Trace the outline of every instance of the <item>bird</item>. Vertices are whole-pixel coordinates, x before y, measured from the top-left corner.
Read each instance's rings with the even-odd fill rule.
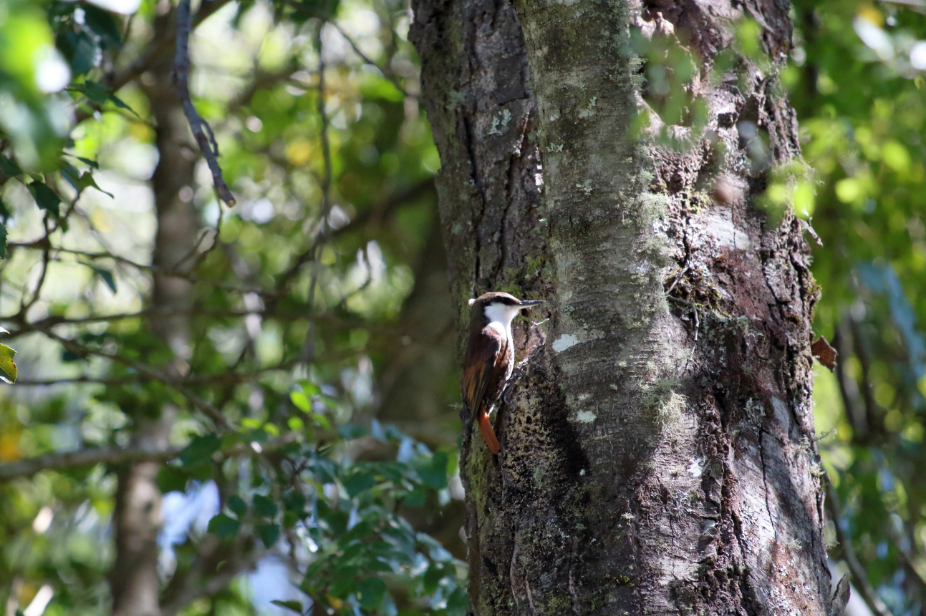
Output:
[[[514,368],[514,343],[511,330],[511,322],[520,311],[542,303],[543,299],[525,301],[503,292],[488,292],[468,301],[471,309],[468,346],[464,357],[461,387],[465,411],[463,416],[468,417],[468,429],[471,430],[472,422],[475,417],[488,448],[495,455],[502,449],[489,419],[489,411],[499,399]]]

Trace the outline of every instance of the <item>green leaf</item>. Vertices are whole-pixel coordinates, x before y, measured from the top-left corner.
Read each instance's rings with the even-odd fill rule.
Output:
[[[316,478],[323,483],[331,483],[334,481],[337,470],[336,464],[332,461],[322,457],[320,457],[314,460],[313,469]]]
[[[188,445],[180,452],[179,456],[182,466],[186,468],[192,466],[209,461],[212,455],[220,449],[221,442],[218,436],[212,432],[208,434],[193,437]]]
[[[98,104],[102,104],[106,102],[110,94],[110,89],[102,84],[90,80],[86,80],[79,88],[90,101]]]
[[[303,615],[303,607],[301,602],[293,600],[282,601],[280,600],[272,600],[271,603],[277,606],[291,611],[298,614]]]
[[[303,392],[297,391],[293,391],[290,393],[290,397],[294,405],[299,409],[304,412],[309,412],[311,409],[311,403],[309,399]]]
[[[336,398],[323,394],[319,394],[317,397],[324,405],[333,410],[336,410],[338,403]]]
[[[170,465],[164,465],[159,469],[156,480],[157,488],[163,493],[177,491],[181,492],[185,491],[187,482],[189,480],[189,476],[176,466]]]
[[[342,479],[342,483],[350,498],[352,498],[363,492],[372,488],[375,484],[375,478],[372,472],[360,470],[353,473]]]
[[[0,154],[0,170],[6,175],[10,177],[14,177],[22,175],[23,173],[22,169],[11,159]]]
[[[16,354],[15,350],[4,344],[0,344],[0,376],[6,383],[12,383],[16,381],[18,370],[13,358]]]
[[[368,578],[360,583],[357,587],[357,591],[360,596],[360,604],[363,609],[371,610],[376,609],[381,605],[387,589],[385,582],[378,578]]]
[[[220,538],[228,538],[236,536],[240,530],[241,526],[241,522],[230,517],[224,514],[218,514],[209,521],[208,528],[208,532],[214,534]]]
[[[289,490],[283,496],[283,505],[285,510],[301,514],[304,510],[306,503],[306,498],[304,494],[295,490]]]
[[[247,505],[241,497],[237,495],[233,495],[228,498],[227,504],[229,508],[233,513],[240,518],[244,517],[247,512]]]
[[[64,163],[62,168],[59,171],[60,177],[69,183],[76,190],[80,191],[77,181],[80,175],[79,171],[72,165],[68,163]]]
[[[89,34],[85,32],[68,31],[57,37],[57,46],[68,61],[71,67],[74,76],[84,75],[96,65],[98,50],[97,44]]]
[[[0,258],[5,258],[6,254],[7,240],[7,231],[6,226],[2,223],[0,223]]]
[[[120,27],[116,19],[112,14],[97,7],[83,4],[81,8],[85,11],[85,25],[105,43],[109,46],[115,48],[122,48],[122,40]]]
[[[101,268],[93,267],[94,272],[101,278],[113,294],[117,294],[117,289],[113,273],[111,271]]]
[[[74,156],[79,160],[94,169],[99,170],[99,162],[79,156]]]
[[[303,380],[298,382],[306,396],[310,398],[321,393],[321,388],[316,384],[306,380]]]
[[[440,581],[444,576],[444,568],[441,566],[433,565],[428,568],[423,577],[423,584],[425,593],[432,594],[437,588]]]
[[[93,188],[113,199],[115,198],[113,194],[103,190],[98,186],[90,172],[85,172],[77,179],[77,187],[80,192],[88,188]]]
[[[60,207],[61,200],[55,192],[48,186],[44,183],[39,181],[34,181],[28,186],[39,208],[47,211],[56,217],[60,214]]]
[[[114,94],[110,94],[108,98],[116,107],[127,110],[128,111],[137,117],[141,118],[132,108]]]
[[[359,572],[359,568],[355,566],[342,566],[333,571],[333,579],[331,584],[328,588],[328,594],[339,599],[344,599],[353,592],[355,592],[358,588],[355,581],[356,577]]]
[[[426,500],[426,492],[422,489],[417,489],[408,493],[402,502],[404,506],[413,507],[420,507],[424,505]]]
[[[447,609],[449,614],[463,614],[468,610],[470,603],[469,597],[466,591],[462,588],[458,587],[453,591],[448,599]]]
[[[431,487],[437,489],[441,489],[447,486],[447,475],[448,457],[446,452],[439,451],[434,453],[429,463],[423,464],[416,464],[416,470],[422,482]]]
[[[252,502],[256,514],[263,517],[272,518],[277,515],[278,509],[275,503],[268,497],[261,495],[254,495]]]
[[[278,540],[280,536],[280,527],[275,524],[264,524],[256,526],[256,531],[267,549],[272,548]]]

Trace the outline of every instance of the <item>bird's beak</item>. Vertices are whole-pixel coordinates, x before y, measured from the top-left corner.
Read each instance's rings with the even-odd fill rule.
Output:
[[[536,305],[544,303],[544,300],[530,300],[526,301],[520,301],[519,309],[529,308]]]

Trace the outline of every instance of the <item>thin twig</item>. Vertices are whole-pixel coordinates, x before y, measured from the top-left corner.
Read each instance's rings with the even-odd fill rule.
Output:
[[[163,38],[151,41],[141,56],[124,70],[117,74],[107,76],[104,80],[104,84],[115,94],[124,86],[137,79],[169,54],[176,38],[172,33]],[[192,21],[192,27],[195,28],[207,18],[232,1],[230,0],[212,0],[208,2],[203,2]],[[95,104],[85,109],[78,110],[75,116],[74,127],[90,117],[102,108],[102,104]]]
[[[34,291],[28,302],[23,295],[18,314],[16,319],[24,319],[26,314],[39,298],[45,281],[49,266],[50,260],[50,251],[51,247],[50,240],[50,231],[47,217],[42,218],[45,231],[45,235],[42,241],[43,246],[42,255],[42,263],[41,272]]]
[[[412,97],[399,82],[397,78],[393,72],[380,66],[365,54],[362,51],[352,38],[335,22],[330,23],[341,35],[349,44],[353,50],[365,63],[374,67],[379,70],[382,75],[398,90],[405,96]]]
[[[686,264],[684,268],[679,272],[668,289],[665,291],[666,295],[670,295],[672,291],[676,285],[682,278],[689,268],[690,267]]]
[[[0,483],[17,478],[27,478],[45,470],[58,470],[89,466],[101,463],[110,464],[119,464],[131,462],[152,461],[164,462],[177,456],[184,447],[175,446],[165,448],[151,449],[143,447],[131,448],[107,447],[95,449],[88,449],[50,454],[6,464],[0,464]]]
[[[283,290],[306,262],[313,261],[316,265],[313,272],[309,293],[309,307],[313,303],[318,274],[318,264],[317,255],[323,244],[328,238],[330,230],[328,220],[332,206],[330,195],[330,189],[332,177],[332,166],[330,150],[329,129],[329,119],[327,114],[325,97],[327,93],[325,75],[326,65],[324,59],[323,47],[321,35],[325,22],[323,21],[318,26],[316,33],[315,42],[319,56],[318,104],[317,108],[321,122],[320,140],[322,145],[323,167],[323,173],[320,183],[322,198],[322,205],[318,231],[310,247],[300,254],[285,272],[278,278],[277,289]]]
[[[214,136],[207,122],[201,118],[191,101],[189,86],[190,61],[189,52],[189,37],[192,26],[190,0],[180,0],[177,10],[177,23],[176,50],[173,68],[174,83],[180,100],[194,136],[206,160],[213,177],[215,188],[218,195],[230,208],[237,202],[225,182],[218,162],[219,152]]]
[[[58,342],[67,349],[80,355],[91,355],[111,360],[121,364],[136,371],[139,375],[162,383],[173,388],[191,403],[195,407],[199,409],[209,416],[222,431],[236,431],[235,427],[219,410],[172,378],[151,367],[122,356],[93,349],[87,347],[49,331],[44,331],[46,336]]]
[[[323,163],[323,175],[321,180],[322,202],[319,235],[313,249],[313,257],[314,265],[308,299],[308,304],[311,309],[314,302],[320,268],[319,253],[323,244],[327,241],[330,230],[329,219],[332,206],[330,194],[330,190],[332,179],[332,166],[329,135],[329,120],[326,107],[326,99],[327,95],[325,74],[326,68],[322,38],[322,31],[326,22],[322,21],[319,25],[316,34],[316,44],[319,56],[318,83],[318,113],[321,120],[320,138],[322,147]],[[310,323],[310,331],[314,336],[314,328]]]
[[[148,461],[165,462],[175,458],[184,450],[186,446],[174,445],[160,448],[151,448],[142,446],[129,448],[117,447],[103,447],[64,452],[57,452],[6,464],[0,464],[0,482],[6,482],[18,478],[27,478],[46,470],[62,470],[104,464],[119,464]],[[218,453],[226,458],[245,456],[257,456],[280,447],[287,446],[294,442],[293,434],[263,443],[257,448],[249,443],[239,443]]]
[[[227,310],[221,309],[211,310],[193,307],[168,310],[153,308],[127,313],[105,314],[71,318],[52,316],[30,323],[26,323],[5,335],[7,340],[37,331],[46,331],[58,325],[82,325],[101,322],[113,322],[123,320],[161,318],[173,316],[182,316],[216,318],[242,318],[254,315],[266,320],[323,322],[331,327],[368,327],[368,324],[359,321],[351,321],[323,315],[310,315],[298,312],[286,313],[279,313],[266,310]],[[19,323],[21,315],[19,313],[9,316],[0,316],[0,322],[8,322]],[[387,334],[391,330],[383,329]]]

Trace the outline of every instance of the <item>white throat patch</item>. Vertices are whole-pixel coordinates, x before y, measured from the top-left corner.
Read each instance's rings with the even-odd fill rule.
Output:
[[[520,306],[511,306],[496,302],[492,303],[485,307],[484,311],[485,315],[490,322],[490,326],[494,325],[503,333],[509,341],[512,339],[511,326],[512,319],[520,312]]]

